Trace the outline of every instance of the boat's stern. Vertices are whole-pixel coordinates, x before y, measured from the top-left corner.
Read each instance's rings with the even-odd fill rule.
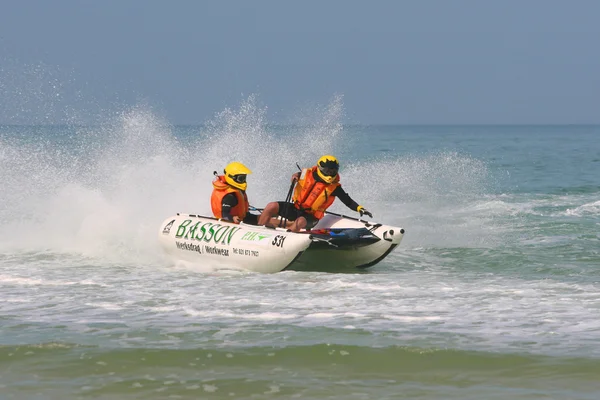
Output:
[[[178,214],[163,222],[158,233],[159,241],[165,252],[173,259],[199,264],[215,268],[237,269],[268,273],[282,271],[295,261],[310,245],[311,241],[308,235],[301,235],[281,229],[276,229],[244,224],[236,224],[213,218],[196,215]]]

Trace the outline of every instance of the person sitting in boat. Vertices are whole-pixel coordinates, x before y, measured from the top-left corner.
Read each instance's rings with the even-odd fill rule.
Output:
[[[372,214],[352,199],[340,186],[339,165],[337,158],[331,155],[325,155],[320,158],[315,166],[303,170],[292,175],[292,182],[297,182],[293,193],[292,202],[269,202],[258,219],[258,225],[277,226],[279,222],[275,216],[279,216],[286,222],[286,227],[295,232],[305,228],[309,229],[315,226],[319,220],[323,217],[326,210],[334,201],[337,196],[347,207],[360,213],[360,216],[366,215],[372,218]]]
[[[240,162],[231,162],[225,167],[223,175],[218,175],[215,170],[216,179],[213,182],[213,191],[211,197],[211,207],[215,218],[222,219],[235,223],[243,222],[256,225],[258,216],[248,212],[249,208],[249,202],[246,194],[247,182],[247,175],[252,173],[250,169]]]

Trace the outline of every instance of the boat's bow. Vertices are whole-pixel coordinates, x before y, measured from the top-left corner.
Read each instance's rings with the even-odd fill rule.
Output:
[[[365,221],[332,213],[327,213],[312,230],[306,232],[311,237],[311,243],[306,252],[291,265],[287,268],[295,270],[336,271],[352,270],[356,268],[368,268],[382,261],[402,240],[404,233],[404,229],[398,227]]]

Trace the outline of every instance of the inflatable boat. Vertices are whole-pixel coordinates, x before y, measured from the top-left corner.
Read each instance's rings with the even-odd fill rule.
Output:
[[[159,240],[166,254],[176,261],[185,261],[197,264],[208,265],[215,268],[238,269],[266,273],[271,273],[287,270],[337,272],[368,268],[378,263],[399,245],[404,235],[404,229],[377,223],[370,222],[333,213],[327,213],[313,229],[293,232],[286,229],[252,225],[243,223],[237,224],[210,217],[188,214],[178,214],[165,220],[159,229]]]

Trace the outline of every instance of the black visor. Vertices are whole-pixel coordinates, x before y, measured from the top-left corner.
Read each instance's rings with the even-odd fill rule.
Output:
[[[333,177],[337,175],[338,173],[338,168],[330,168],[319,166],[319,169],[322,174],[326,176],[330,176]]]
[[[229,177],[233,179],[236,182],[242,184],[246,182],[246,178],[248,176],[245,174],[240,174],[236,175],[229,175]]]

